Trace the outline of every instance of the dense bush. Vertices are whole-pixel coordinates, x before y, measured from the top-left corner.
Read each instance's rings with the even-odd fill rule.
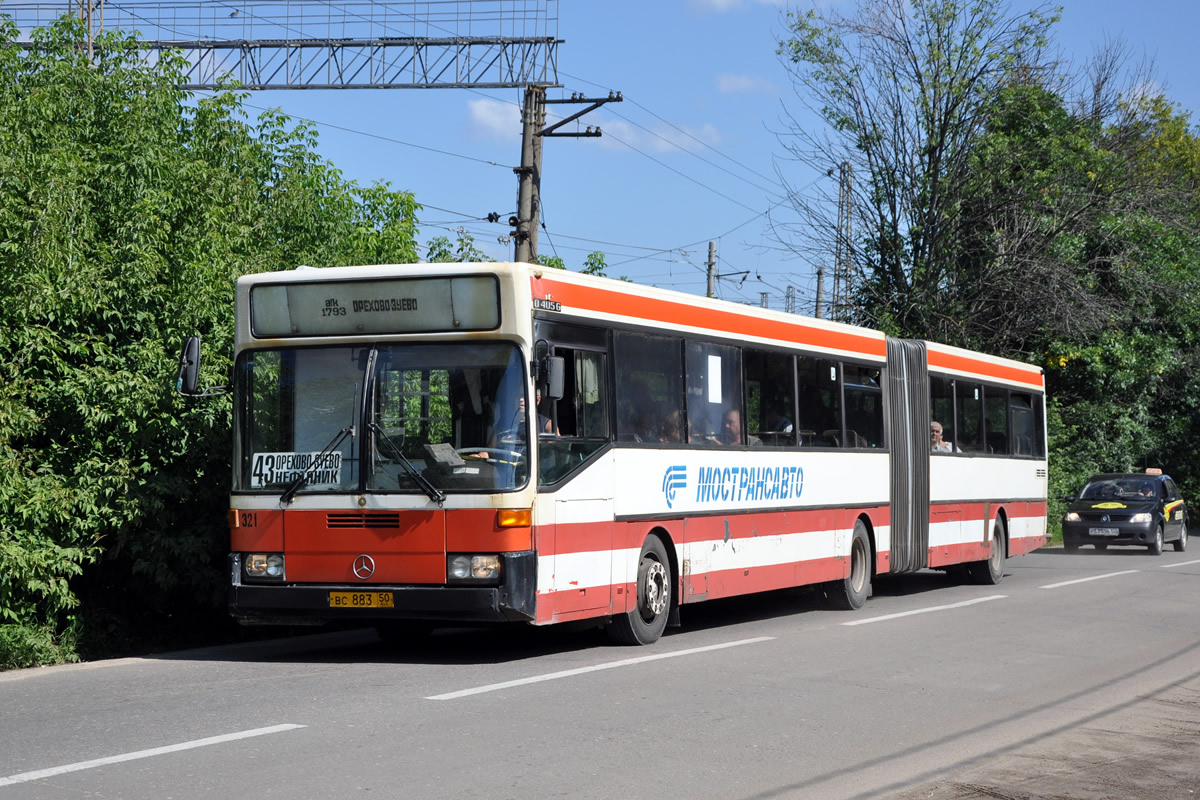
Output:
[[[101,36],[92,63],[77,45],[81,32],[70,19],[35,33],[35,47],[13,47],[18,31],[0,18],[0,266],[6,278],[0,285],[0,663],[8,667],[75,657],[75,637],[95,648],[127,633],[128,622],[167,631],[219,613],[223,587],[229,460],[229,404],[225,397],[189,403],[172,392],[180,344],[191,333],[205,336],[205,379],[210,386],[225,383],[231,352],[234,283],[240,274],[308,265],[415,261],[415,204],[411,195],[382,186],[358,187],[316,154],[314,131],[271,112],[250,123],[241,112],[242,96],[229,91],[198,99],[181,90],[183,63],[168,53],[150,65],[123,34]]]

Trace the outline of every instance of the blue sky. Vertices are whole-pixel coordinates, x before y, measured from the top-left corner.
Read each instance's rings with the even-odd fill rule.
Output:
[[[796,287],[799,311],[812,313],[816,265],[789,255],[777,243],[772,224],[790,221],[781,199],[780,173],[795,187],[828,185],[836,198],[835,181],[789,160],[775,133],[785,129],[783,111],[804,112],[775,53],[787,8],[807,9],[813,0],[660,0],[653,2],[558,0],[557,17],[559,88],[548,96],[624,94],[624,102],[606,105],[583,120],[604,130],[603,137],[546,139],[543,158],[541,254],[557,254],[576,270],[592,250],[605,252],[611,275],[698,294],[705,293],[707,241],[718,242],[718,297],[758,305],[764,291],[772,308],[782,308],[787,285]],[[520,160],[519,90],[256,91],[247,102],[251,109],[273,107],[317,123],[321,154],[363,185],[379,180],[412,192],[425,207],[421,215],[421,240],[465,228],[494,259],[511,258],[512,247],[496,240],[508,232],[507,218],[516,208],[517,181],[511,169]],[[1084,59],[1107,38],[1123,38],[1133,59],[1154,58],[1161,89],[1188,110],[1200,109],[1200,91],[1193,76],[1195,31],[1200,30],[1200,0],[1121,2],[1114,0],[1067,0],[1053,35],[1065,59]],[[843,0],[820,0],[847,13],[854,5]],[[501,214],[500,225],[483,221],[489,211]],[[1033,7],[1014,1],[1013,12]]]

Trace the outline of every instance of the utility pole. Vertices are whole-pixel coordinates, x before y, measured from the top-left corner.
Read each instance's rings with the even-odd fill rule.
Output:
[[[833,299],[831,313],[831,318],[844,322],[850,322],[850,297],[852,273],[853,269],[851,252],[853,207],[852,200],[852,170],[849,162],[842,162],[839,166],[839,189],[838,218],[835,249],[835,260],[833,280]]]
[[[785,313],[796,313],[796,298],[795,287],[791,285],[786,286],[785,299]]]
[[[765,309],[769,307],[769,292],[760,292],[760,306]]]
[[[104,0],[70,0],[71,13],[77,13],[86,28],[87,34],[86,50],[89,63],[94,60],[94,48],[95,38],[98,32],[103,29],[103,10]]]
[[[542,167],[542,139],[546,137],[598,137],[602,135],[600,128],[589,126],[584,131],[560,132],[558,129],[609,102],[622,102],[621,92],[611,93],[605,98],[589,98],[573,93],[570,99],[548,100],[545,96],[545,86],[531,85],[526,87],[522,117],[522,150],[521,165],[513,169],[519,180],[517,215],[509,220],[514,229],[514,261],[532,263],[536,261],[538,254],[537,244],[540,214],[540,178]],[[588,107],[545,128],[546,104],[589,103]]]
[[[822,319],[822,311],[824,288],[824,268],[820,266],[817,269],[817,283],[816,298],[814,310],[814,317],[818,319]]]
[[[707,275],[707,288],[706,297],[715,297],[715,281],[716,257],[715,242],[710,240],[708,248]]]

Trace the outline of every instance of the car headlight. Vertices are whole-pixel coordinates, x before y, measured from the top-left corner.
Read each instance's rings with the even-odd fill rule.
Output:
[[[1080,521],[1080,517],[1078,513],[1073,511],[1071,512],[1067,512],[1064,518],[1064,521],[1069,522],[1076,522]]]
[[[1132,523],[1146,523],[1151,522],[1152,518],[1151,514],[1147,512],[1133,514],[1129,521]]]
[[[245,573],[248,578],[264,580],[283,580],[285,572],[284,554],[274,553],[250,553],[245,556],[244,565]]]
[[[447,563],[447,582],[489,582],[494,583],[498,581],[501,573],[501,561],[499,555],[449,555]]]

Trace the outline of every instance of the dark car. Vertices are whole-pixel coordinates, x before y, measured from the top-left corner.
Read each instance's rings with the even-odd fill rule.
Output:
[[[1161,554],[1165,542],[1173,542],[1176,551],[1184,551],[1187,545],[1188,523],[1186,506],[1173,479],[1156,469],[1149,469],[1144,473],[1122,473],[1100,474],[1091,477],[1076,497],[1068,498],[1069,506],[1062,524],[1064,548],[1069,552],[1077,550],[1081,545],[1091,544],[1099,551],[1110,545],[1140,545],[1148,547],[1152,554]]]

